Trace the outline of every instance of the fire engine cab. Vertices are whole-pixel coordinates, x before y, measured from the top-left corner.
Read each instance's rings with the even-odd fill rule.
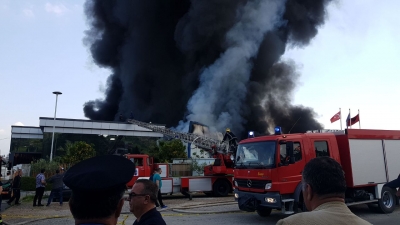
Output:
[[[396,178],[400,172],[400,131],[351,129],[329,132],[320,131],[294,134],[282,134],[278,126],[273,135],[249,138],[241,141],[238,146],[235,159],[234,178],[235,198],[241,210],[246,211],[256,211],[261,216],[268,216],[274,208],[286,214],[290,214],[306,210],[303,199],[301,185],[302,171],[306,163],[314,157],[328,156],[339,162],[344,170],[347,188],[345,201],[347,205],[366,204],[372,209],[376,209],[385,213],[391,213],[398,204],[398,199],[395,194],[396,190],[383,186],[388,182]]]

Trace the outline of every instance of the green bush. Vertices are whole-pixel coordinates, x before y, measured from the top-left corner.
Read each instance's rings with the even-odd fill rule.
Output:
[[[22,177],[21,180],[21,190],[26,191],[35,191],[36,189],[36,178],[34,177]],[[52,185],[51,184],[47,184],[45,188],[46,191],[48,191],[52,189]]]
[[[31,163],[31,174],[29,174],[33,177],[36,177],[37,174],[39,174],[41,169],[45,169],[45,177],[47,178],[55,174],[55,171],[60,168],[60,166],[59,162],[55,161],[50,162],[49,160],[44,159],[40,159],[36,161]]]

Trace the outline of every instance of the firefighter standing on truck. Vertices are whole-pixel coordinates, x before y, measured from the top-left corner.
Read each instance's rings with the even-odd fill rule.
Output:
[[[226,132],[221,143],[227,141],[228,141],[229,145],[229,151],[234,152],[235,152],[235,150],[238,144],[237,139],[237,138],[230,130],[230,128],[228,128],[227,127]]]

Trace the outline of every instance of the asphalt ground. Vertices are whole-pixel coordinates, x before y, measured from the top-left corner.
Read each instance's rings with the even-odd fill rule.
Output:
[[[277,221],[287,216],[280,213],[280,211],[274,210],[269,217],[265,218],[260,217],[254,212],[245,212],[238,210],[237,204],[234,200],[233,195],[227,197],[221,198],[208,197],[203,194],[192,195],[194,199],[190,200],[182,195],[178,194],[171,196],[163,196],[164,202],[169,208],[160,211],[167,224],[188,224],[192,225],[217,224],[224,224],[235,225],[250,224],[255,225],[276,224]],[[61,225],[74,224],[73,218],[69,210],[68,203],[61,206],[55,201],[48,207],[32,207],[32,201],[30,197],[29,201],[24,201],[21,205],[9,207],[2,213],[4,224],[17,225],[30,224],[35,225],[56,224]],[[392,214],[382,214],[370,211],[366,205],[350,206],[351,210],[357,215],[373,224],[400,224],[400,206]],[[125,202],[118,224],[132,224],[136,219],[133,214],[129,212],[129,203]],[[2,207],[8,206],[3,199]],[[42,203],[47,202],[44,198]]]
[[[10,206],[5,202],[8,200],[3,200],[2,205],[2,216],[4,224],[30,224],[36,221],[44,220],[48,221],[56,219],[60,219],[73,220],[72,216],[69,210],[68,202],[65,202],[61,207],[58,202],[52,202],[50,206],[32,207],[32,193],[28,193],[23,196],[31,196],[22,200],[20,205],[15,205],[14,203]],[[208,197],[203,194],[194,194],[192,200],[190,200],[186,197],[180,194],[174,195],[163,195],[163,202],[169,207],[159,211],[165,216],[177,215],[182,214],[182,210],[197,210],[200,212],[203,207],[218,207],[218,205],[225,206],[231,205],[231,207],[237,208],[233,195],[227,197],[219,198]],[[129,210],[129,202],[125,202],[120,219],[120,222],[127,220],[136,220]],[[42,204],[47,204],[47,198],[42,198]],[[216,212],[224,212],[223,207],[217,210]],[[175,212],[175,210],[181,210],[181,212]]]

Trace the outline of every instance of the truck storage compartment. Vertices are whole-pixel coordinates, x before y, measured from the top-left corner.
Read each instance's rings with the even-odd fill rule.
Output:
[[[355,186],[376,183],[381,183],[386,182],[385,162],[382,141],[382,140],[351,139],[349,140],[350,154],[353,179],[353,185]]]
[[[386,155],[388,174],[388,182],[397,178],[400,172],[400,140],[384,140],[385,151]]]

